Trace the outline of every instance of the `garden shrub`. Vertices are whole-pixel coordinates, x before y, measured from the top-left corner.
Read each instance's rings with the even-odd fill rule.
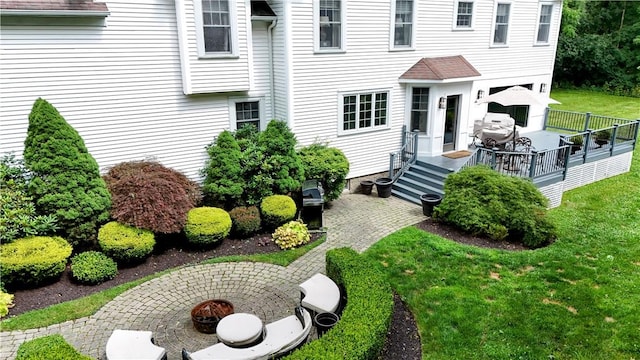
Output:
[[[241,200],[244,186],[241,163],[242,153],[239,146],[232,133],[226,130],[219,134],[214,143],[207,146],[208,159],[201,173],[204,177],[203,191],[205,198],[205,204],[222,207],[227,209],[231,208]]]
[[[156,233],[179,233],[183,228],[186,222],[187,212],[198,205],[201,199],[201,193],[198,185],[179,172],[152,161],[138,161],[121,163],[111,168],[104,177],[113,198],[113,204],[111,214],[114,220],[137,228],[150,230]]]
[[[70,126],[54,107],[40,97],[34,104],[29,117],[29,124],[24,151],[25,164],[34,176],[28,184],[29,193],[34,199],[37,212],[42,215],[55,215],[64,237],[72,244],[85,246],[94,245],[98,226],[108,220],[111,197],[100,174],[98,164],[88,151],[82,139],[76,130]]]
[[[53,214],[45,215],[38,215],[32,197],[28,195],[27,190],[28,182],[31,177],[29,172],[23,165],[21,161],[15,159],[14,155],[7,155],[0,158],[0,243],[9,243],[17,239],[32,236],[50,234],[57,230],[56,219]]]
[[[92,358],[84,355],[77,351],[73,346],[66,342],[62,335],[58,334],[54,334],[46,336],[40,337],[32,340],[26,341],[19,346],[17,353],[16,360],[41,360],[45,359],[56,360],[91,360]]]
[[[519,241],[530,247],[536,247],[552,240],[556,235],[554,226],[545,217],[548,201],[530,181],[521,178],[503,175],[485,166],[474,166],[448,176],[445,182],[445,195],[441,204],[434,209],[434,218],[438,220],[452,225],[470,233],[487,236],[495,240]]]
[[[237,236],[241,238],[249,237],[259,232],[261,228],[261,223],[260,212],[256,206],[241,206],[233,209],[229,212],[232,222],[232,232]]]
[[[38,236],[18,239],[11,243],[0,245],[0,277],[6,287],[34,287],[60,276],[65,269],[67,261],[72,252],[72,247],[67,241],[60,237],[41,237]]]
[[[272,235],[274,241],[281,249],[285,250],[294,248],[304,244],[308,243],[310,239],[310,235],[306,225],[300,221],[291,221],[279,227],[278,227]]]
[[[349,163],[347,158],[339,149],[328,147],[327,145],[315,143],[299,150],[299,154],[303,164],[305,177],[308,179],[319,179],[322,184],[325,193],[323,199],[327,202],[337,199],[343,192],[346,182],[346,177],[349,171]]]
[[[284,195],[272,195],[263,199],[260,207],[263,224],[267,229],[274,229],[287,222],[294,219],[296,212],[296,205],[294,201],[291,197]]]
[[[3,290],[0,290],[0,318],[5,316],[9,313],[9,308],[13,307],[13,303],[14,295],[7,293]]]
[[[393,312],[393,294],[384,274],[377,267],[350,248],[341,248],[328,251],[326,255],[326,263],[327,275],[338,284],[340,288],[346,291],[347,303],[337,324],[319,339],[309,343],[285,358],[286,360],[319,359],[328,360],[357,359],[379,359],[379,355],[385,343]]]
[[[222,240],[228,236],[232,226],[232,222],[229,214],[224,209],[212,207],[199,207],[189,211],[186,225],[184,231],[189,242],[198,245],[208,245],[213,244]]]
[[[154,233],[148,230],[136,228],[119,222],[112,221],[102,226],[99,231],[98,236],[99,246],[105,254],[119,262],[127,263],[140,261],[150,255],[155,245],[155,240]]]
[[[96,251],[88,251],[75,255],[71,260],[71,271],[73,279],[82,283],[91,284],[98,284],[114,278],[117,274],[117,265],[115,261],[104,254]]]
[[[273,194],[286,194],[299,189],[304,179],[304,168],[301,160],[295,149],[296,141],[294,134],[290,130],[285,122],[276,120],[271,120],[264,131],[259,133],[258,138],[258,145],[264,149],[265,158],[263,163],[260,168],[262,175],[273,180],[273,182],[271,190]]]

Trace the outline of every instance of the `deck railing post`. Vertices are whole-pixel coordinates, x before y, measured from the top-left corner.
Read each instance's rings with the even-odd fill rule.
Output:
[[[585,131],[589,131],[584,135],[584,142],[583,146],[584,150],[583,157],[583,164],[586,163],[589,151],[589,146],[591,142],[591,138],[593,133],[596,133],[592,130],[588,129]]]
[[[419,132],[418,130],[414,130],[412,134],[413,148],[413,154],[414,152],[413,159],[411,160],[415,161],[417,159],[418,149],[418,136]]]
[[[563,181],[567,179],[566,178],[569,166],[570,149],[571,145],[563,147],[564,151],[564,164],[563,177]]]
[[[610,139],[609,139],[611,143],[610,152],[610,156],[613,156],[613,154],[616,142],[615,139],[616,141],[619,125],[620,124],[614,124],[613,129],[613,131]]]
[[[394,177],[394,168],[395,158],[397,153],[392,153],[394,152],[390,153],[389,173],[389,177],[392,178]]]
[[[543,129],[544,130],[548,129],[547,128],[548,121],[550,109],[549,107],[546,107],[544,112]]]
[[[490,164],[492,169],[495,170],[497,165],[497,156],[496,151],[499,149],[494,147],[494,148],[491,149],[492,153],[491,160],[491,164]]]
[[[640,119],[637,119],[635,123],[635,132],[633,140],[633,149],[635,149],[637,142],[638,137],[640,130]]]
[[[589,129],[591,116],[591,112],[587,112],[585,115],[585,122],[583,131],[587,131]]]
[[[530,165],[529,174],[529,179],[530,177],[533,181],[536,172],[536,168],[537,164],[538,153],[536,150],[532,150],[531,153]]]

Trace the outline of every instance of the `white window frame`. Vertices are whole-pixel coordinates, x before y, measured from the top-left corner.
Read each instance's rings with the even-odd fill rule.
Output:
[[[456,0],[454,4],[453,19],[453,30],[458,31],[469,31],[474,30],[476,5],[474,0],[469,0],[465,1],[461,0]],[[472,9],[470,16],[471,16],[471,21],[469,26],[458,26],[457,22],[459,14],[459,3],[471,3]]]
[[[391,114],[391,89],[376,89],[372,90],[352,91],[338,93],[338,136],[364,133],[383,130],[390,128]],[[356,96],[355,112],[356,114],[355,123],[355,128],[346,130],[344,128],[344,98],[348,96]],[[362,95],[372,95],[370,112],[371,110],[371,126],[364,127],[360,128],[360,99]],[[381,125],[375,125],[376,120],[375,116],[377,95],[382,93],[386,94],[386,107],[385,124]]]
[[[391,0],[390,23],[390,32],[389,47],[390,51],[415,51],[416,27],[416,14],[417,4],[419,0],[413,0],[412,5],[411,34],[410,45],[395,45],[396,17],[396,4],[397,0]]]
[[[196,39],[199,58],[238,58],[238,40],[237,7],[239,2],[235,0],[227,0],[228,2],[231,31],[231,45],[230,47],[231,51],[225,52],[206,52],[205,49],[204,38],[202,0],[194,0],[194,12],[196,31]]]
[[[319,53],[342,53],[346,52],[346,35],[347,29],[346,18],[347,20],[346,11],[346,0],[340,0],[340,27],[341,31],[340,36],[340,47],[332,48],[320,46],[320,0],[314,0],[313,5],[313,17],[314,39],[314,52]]]
[[[510,30],[512,19],[512,14],[514,13],[513,8],[513,3],[509,1],[496,1],[494,8],[492,25],[491,32],[491,47],[509,47]],[[505,43],[495,43],[495,37],[496,27],[498,26],[497,19],[498,7],[499,9],[500,5],[508,5],[509,7],[508,20],[506,24],[507,28],[506,33]]]
[[[538,12],[534,42],[534,45],[550,45],[551,30],[554,12],[554,4],[549,2],[541,2],[539,5]],[[548,25],[547,33],[547,37],[546,41],[539,41],[538,38],[542,24],[541,19],[543,6],[551,6],[551,11],[549,15],[549,22],[544,24]]]
[[[254,102],[258,102],[259,110],[259,130],[262,131],[266,128],[267,123],[266,119],[265,106],[265,101],[264,97],[232,97],[228,98],[230,130],[233,131],[238,130],[237,125],[238,120],[236,116],[236,103]]]

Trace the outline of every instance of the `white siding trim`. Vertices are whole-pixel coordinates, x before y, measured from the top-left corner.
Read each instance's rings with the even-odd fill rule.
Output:
[[[286,105],[286,119],[278,119],[286,121],[290,128],[295,134],[298,130],[293,117],[295,100],[293,97],[294,80],[293,72],[294,70],[293,65],[294,61],[293,50],[293,42],[292,38],[293,32],[292,17],[293,17],[291,5],[292,7],[291,1],[284,1],[285,30],[284,28],[285,36],[285,57],[286,91],[285,97]]]
[[[228,53],[224,52],[216,53],[205,53],[202,14],[202,0],[194,0],[194,14],[196,30],[196,39],[198,55],[198,58],[204,59],[211,58],[237,58],[238,56],[239,42],[237,16],[236,7],[241,5],[236,3],[236,0],[228,0],[229,13],[231,30],[231,51]]]
[[[186,10],[184,0],[175,0],[176,17],[179,52],[181,72],[182,76],[183,94],[191,94],[192,92],[191,76],[187,75],[191,72],[188,51],[188,44],[187,33],[185,30],[187,26],[187,22],[185,18]]]

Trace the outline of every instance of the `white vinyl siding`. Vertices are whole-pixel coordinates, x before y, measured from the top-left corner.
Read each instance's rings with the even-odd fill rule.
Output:
[[[345,47],[344,45],[345,31],[344,0],[316,0],[314,13],[316,18],[315,25],[316,32],[315,47],[316,51],[332,52],[339,51],[344,51]]]
[[[235,1],[229,1],[229,14],[232,32],[231,37],[231,52],[206,52],[204,43],[203,26],[203,17],[201,0],[175,0],[175,9],[178,24],[177,28],[181,61],[183,88],[184,94],[213,93],[246,91],[250,89],[251,76],[250,71],[250,33],[251,23],[247,20],[250,15],[249,2]]]
[[[473,24],[474,16],[473,14],[474,10],[474,1],[456,1],[455,6],[456,11],[455,12],[454,25],[454,29],[459,30],[469,30],[473,28]]]
[[[394,0],[392,3],[395,15],[393,22],[394,26],[392,27],[393,31],[393,47],[397,49],[403,49],[412,48],[413,43],[414,25],[414,13],[415,9],[413,0]]]
[[[388,129],[388,121],[387,117],[389,105],[388,100],[388,91],[376,91],[374,92],[362,92],[356,93],[340,94],[340,107],[342,110],[342,122],[339,129],[339,134],[347,134],[356,132],[376,130],[381,128]]]
[[[494,29],[493,36],[492,45],[497,46],[505,46],[508,44],[508,40],[510,17],[511,3],[498,3],[496,7],[496,11],[494,23]]]
[[[536,44],[545,45],[549,43],[550,30],[553,11],[553,4],[541,4],[539,13],[538,30],[537,28]]]

